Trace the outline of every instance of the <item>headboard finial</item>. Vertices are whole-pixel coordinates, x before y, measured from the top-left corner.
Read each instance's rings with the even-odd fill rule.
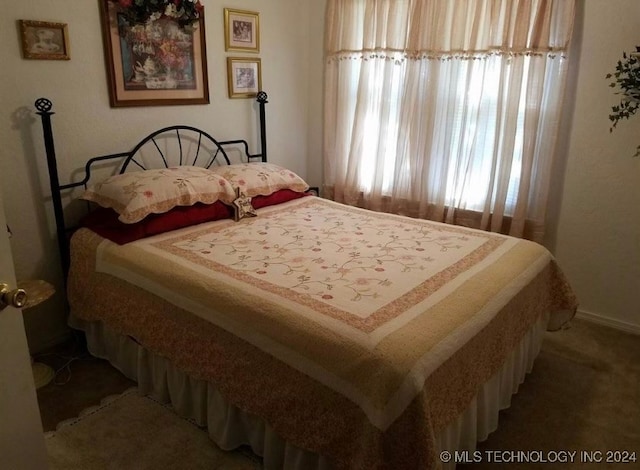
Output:
[[[52,103],[49,99],[43,98],[38,98],[35,102],[34,104],[37,110],[42,113],[48,113],[51,111],[52,107]]]
[[[268,96],[266,92],[262,91],[261,91],[257,93],[257,95],[256,100],[260,103],[267,103]]]

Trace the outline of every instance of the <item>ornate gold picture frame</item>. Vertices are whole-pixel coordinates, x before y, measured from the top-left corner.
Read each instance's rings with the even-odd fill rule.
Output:
[[[256,53],[260,51],[260,40],[259,13],[255,12],[225,8],[224,13],[225,51],[255,52]]]
[[[67,24],[27,20],[19,20],[20,29],[22,41],[22,51],[24,59],[53,60],[70,60],[68,30]]]
[[[262,90],[261,67],[261,60],[258,58],[242,57],[227,57],[228,83],[229,98],[248,98],[255,97],[258,92]]]

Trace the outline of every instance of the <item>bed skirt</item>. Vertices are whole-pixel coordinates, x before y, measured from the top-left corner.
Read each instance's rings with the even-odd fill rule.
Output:
[[[328,459],[300,448],[283,440],[265,423],[257,416],[251,415],[228,403],[213,385],[205,381],[193,379],[175,367],[169,360],[148,351],[129,337],[115,333],[99,322],[86,322],[71,315],[68,322],[71,327],[82,331],[86,334],[88,350],[92,355],[107,360],[129,378],[137,382],[140,393],[165,403],[170,403],[179,415],[193,420],[199,425],[208,429],[209,436],[221,449],[230,450],[248,444],[256,454],[262,457],[264,469],[330,469],[331,465]],[[499,411],[510,406],[511,398],[532,368],[541,347],[548,324],[548,316],[537,321],[506,359],[500,371],[483,384],[467,409],[435,439],[440,451],[474,451],[477,443],[486,439],[490,433],[497,429]],[[446,469],[455,468],[454,461],[442,466]]]

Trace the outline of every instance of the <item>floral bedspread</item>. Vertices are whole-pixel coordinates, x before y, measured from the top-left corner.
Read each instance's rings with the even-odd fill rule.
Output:
[[[82,233],[95,247],[94,266],[74,268],[79,273],[69,289],[73,312],[87,320],[102,320],[134,337],[148,347],[170,357],[188,371],[220,384],[234,404],[261,416],[297,445],[331,456],[339,466],[355,467],[412,461],[427,466],[434,462],[433,436],[467,407],[478,387],[500,368],[502,361],[535,322],[550,311],[575,308],[575,299],[547,250],[534,243],[495,234],[358,209],[311,196],[259,210],[256,218],[219,221],[167,233],[121,246]],[[160,299],[175,309],[169,313],[154,312],[118,314],[95,307],[95,300],[80,294],[82,278],[116,284],[109,289],[134,289],[138,298],[149,297],[149,306]],[[207,330],[197,357],[193,357],[199,335]],[[181,321],[179,331],[161,325]],[[328,425],[336,438],[321,435]],[[203,358],[206,354],[216,355],[214,360]]]

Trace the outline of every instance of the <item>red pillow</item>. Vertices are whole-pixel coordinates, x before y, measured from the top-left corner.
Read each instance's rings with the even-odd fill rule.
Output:
[[[81,221],[79,225],[90,229],[101,236],[119,244],[123,244],[154,235],[196,224],[233,217],[233,209],[219,200],[212,204],[197,203],[191,206],[178,206],[165,213],[159,214],[150,214],[141,221],[131,224],[126,224],[118,220],[119,215],[113,209],[100,207],[86,215]]]
[[[251,200],[252,206],[257,209],[268,206],[282,203],[305,196],[310,195],[310,194],[302,192],[298,192],[288,189],[281,189],[267,196],[261,195],[252,196]]]
[[[143,238],[177,229],[210,221],[233,218],[233,208],[219,201],[212,204],[197,203],[191,206],[178,206],[165,213],[159,214],[150,214],[139,222],[127,224],[118,220],[119,214],[112,209],[100,207],[86,215],[81,221],[79,225],[90,229],[101,236],[121,245]],[[266,196],[254,196],[251,201],[254,209],[282,203],[308,195],[308,193],[295,192],[289,189],[283,189]]]

